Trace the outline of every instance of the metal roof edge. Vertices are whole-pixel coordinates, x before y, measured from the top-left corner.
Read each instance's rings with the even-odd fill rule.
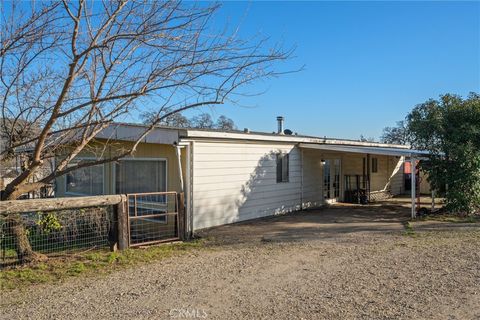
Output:
[[[377,146],[344,145],[338,144],[316,144],[300,143],[299,146],[301,148],[306,148],[323,150],[328,151],[347,152],[356,153],[385,155],[398,156],[422,157],[430,155],[428,151],[417,150],[413,149],[399,148],[394,146],[383,147]]]
[[[221,139],[257,141],[276,142],[306,143],[325,144],[336,144],[358,146],[387,147],[394,147],[398,148],[409,149],[409,146],[403,145],[397,145],[373,142],[367,142],[351,140],[330,138],[311,137],[307,136],[289,135],[284,135],[260,133],[229,132],[186,129],[186,134],[185,138],[189,138],[193,139],[197,138],[206,139]]]
[[[280,142],[287,143],[306,143],[325,144],[344,145],[368,147],[390,147],[410,150],[410,147],[406,145],[388,144],[377,142],[361,141],[345,139],[296,135],[283,135],[271,133],[259,132],[250,132],[248,133],[237,130],[233,131],[229,131],[210,129],[185,128],[166,126],[156,126],[155,129],[177,131],[179,138],[192,139],[192,140],[199,139],[239,140],[248,141]],[[143,124],[115,122],[108,127],[123,127],[143,128],[148,127]]]

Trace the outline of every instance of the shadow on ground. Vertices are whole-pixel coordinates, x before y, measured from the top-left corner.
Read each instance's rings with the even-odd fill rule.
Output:
[[[207,229],[199,232],[199,236],[213,238],[215,242],[227,244],[263,241],[267,242],[276,241],[283,242],[309,240],[338,240],[342,237],[365,233],[400,233],[404,231],[404,222],[409,220],[410,209],[402,206],[388,205],[377,206],[372,204],[363,206],[339,204],[319,209],[302,211],[289,214],[258,219]]]

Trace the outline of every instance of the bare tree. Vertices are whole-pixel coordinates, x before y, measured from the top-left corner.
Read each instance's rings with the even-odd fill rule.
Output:
[[[8,138],[2,158],[27,145],[30,150],[22,172],[2,190],[1,200],[16,199],[24,193],[37,189],[56,178],[78,168],[117,160],[135,152],[137,145],[165,118],[188,109],[222,104],[236,94],[241,86],[261,78],[274,76],[273,63],[289,58],[290,51],[285,52],[277,46],[269,47],[267,39],[240,39],[235,32],[216,33],[210,23],[220,6],[193,2],[136,0],[128,1],[85,1],[69,2],[65,1],[38,2],[33,5],[11,2],[2,6],[0,33],[0,101],[2,129]],[[111,155],[87,162],[71,162],[75,157],[93,141],[99,132],[128,114],[144,111],[147,104],[153,115],[143,132],[130,148],[117,148]],[[49,158],[62,154],[53,171],[38,181],[32,182],[30,178]],[[17,128],[16,122],[24,124],[26,132],[31,127],[42,128],[34,138],[22,137],[7,128]],[[31,259],[31,247],[19,248],[22,258]],[[98,142],[107,150],[108,141]],[[6,126],[5,119],[13,122]]]
[[[201,114],[193,117],[190,121],[192,127],[196,128],[209,129],[213,129],[214,127],[214,123],[212,118],[210,114],[206,113]]]
[[[166,117],[161,120],[159,124],[161,125],[180,128],[197,128],[208,129],[231,130],[235,130],[236,126],[233,120],[229,118],[224,115],[220,115],[214,123],[211,115],[207,113],[202,113],[199,115],[189,118],[180,113],[173,113]],[[156,118],[156,113],[146,112],[141,115],[144,123],[150,123],[155,116]]]
[[[13,199],[77,167],[67,165],[101,131],[113,122],[143,105],[155,103],[145,136],[164,119],[178,112],[202,106],[222,104],[242,85],[264,77],[273,76],[272,63],[287,58],[288,54],[277,48],[267,48],[265,39],[256,42],[239,40],[235,34],[211,34],[207,23],[218,9],[218,5],[192,4],[185,5],[177,1],[156,2],[150,1],[88,2],[81,0],[74,4],[69,2],[39,3],[29,12],[23,12],[13,2],[11,10],[3,15],[1,34],[2,44],[0,51],[2,119],[11,119],[42,128],[38,136],[33,139],[13,139],[13,132],[3,156],[19,146],[30,145],[33,151],[23,172],[3,190],[2,199]],[[28,183],[28,178],[47,159],[60,151],[65,153],[67,145],[69,153],[56,165],[55,172],[36,183]],[[134,152],[138,142],[133,147],[101,162],[116,160]],[[98,162],[78,165],[98,164]]]
[[[161,125],[173,127],[183,128],[187,128],[191,126],[190,120],[182,114],[178,112],[179,113],[174,113],[167,116],[163,118],[162,119],[159,123]],[[156,118],[157,116],[156,112],[146,112],[141,115],[142,118],[144,123],[148,124],[152,122],[152,120]]]
[[[375,138],[373,137],[367,137],[362,134],[361,134],[359,138],[359,141],[364,142],[375,142]]]
[[[227,117],[223,115],[221,115],[217,120],[215,126],[215,128],[222,130],[235,130],[236,128],[234,121],[230,118]]]

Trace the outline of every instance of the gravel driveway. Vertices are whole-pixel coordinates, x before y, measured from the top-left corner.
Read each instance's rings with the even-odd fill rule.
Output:
[[[199,249],[183,255],[97,277],[78,278],[59,284],[32,287],[28,292],[17,291],[0,293],[0,319],[174,319],[196,318],[219,319],[330,319],[337,318],[376,319],[411,318],[434,319],[480,319],[480,232],[477,224],[456,224],[446,229],[422,228],[422,223],[414,224],[414,228],[420,230],[413,237],[404,235],[402,223],[408,213],[404,209],[371,207],[364,208],[340,207],[260,220],[213,229],[203,233],[213,238],[205,249]]]

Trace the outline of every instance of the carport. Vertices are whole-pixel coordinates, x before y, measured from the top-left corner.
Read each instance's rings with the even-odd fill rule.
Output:
[[[409,161],[411,164],[412,172],[415,173],[417,168],[417,162],[425,158],[428,154],[427,152],[418,150],[410,149],[403,147],[387,147],[371,146],[366,143],[366,145],[331,144],[301,143],[297,146],[302,149],[311,149],[320,150],[328,152],[349,153],[366,155],[367,160],[367,164],[369,163],[370,155],[378,155],[389,156],[404,157],[404,161]],[[412,174],[411,185],[411,217],[416,218],[416,210],[415,206],[416,198],[416,175]],[[369,165],[367,165],[368,171],[369,173]]]

